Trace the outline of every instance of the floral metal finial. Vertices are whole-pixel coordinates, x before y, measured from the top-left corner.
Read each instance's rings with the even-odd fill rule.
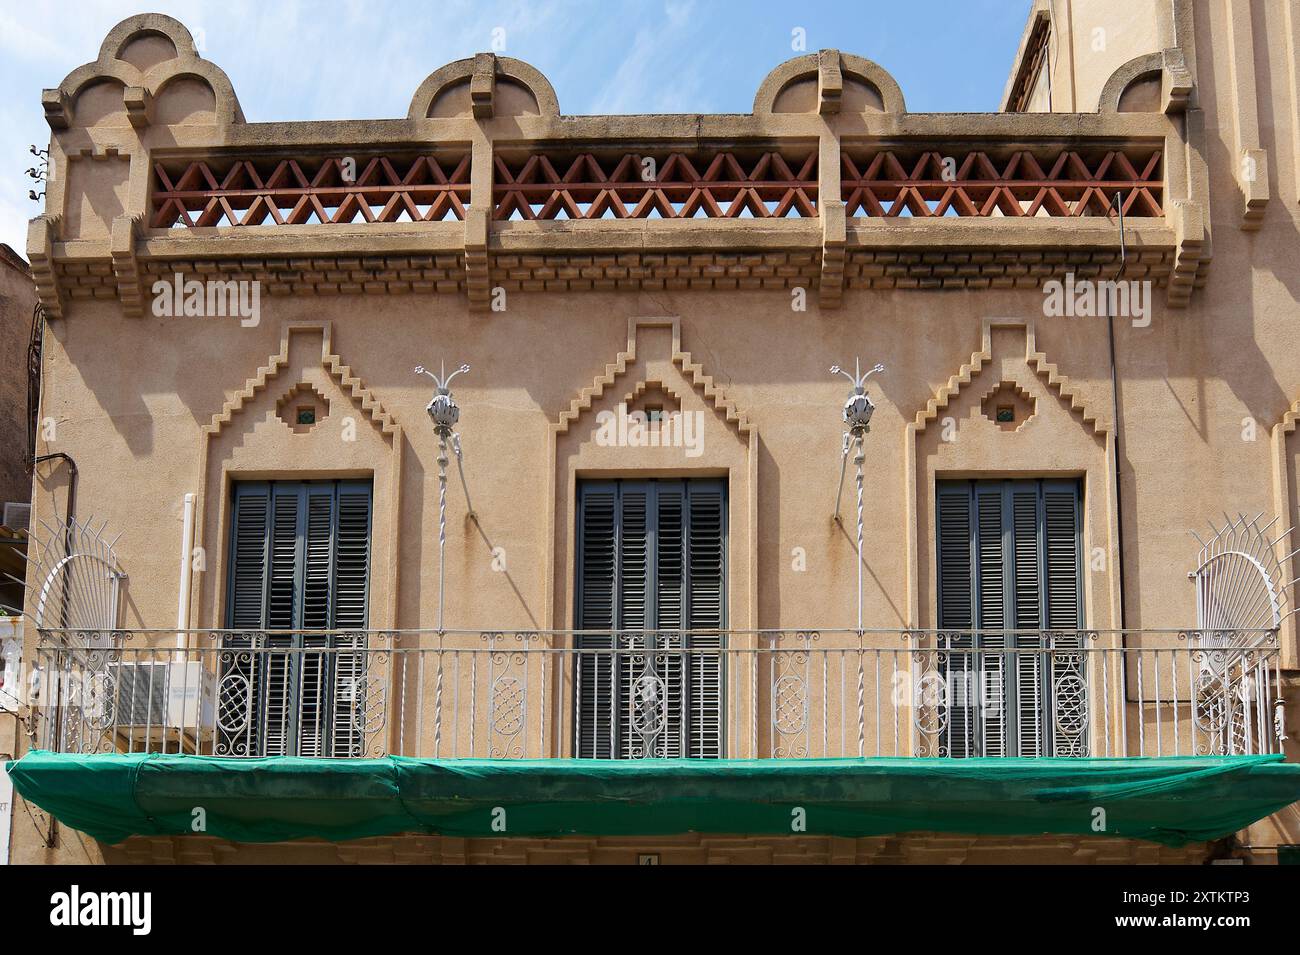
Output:
[[[883,364],[878,363],[865,373],[861,373],[860,360],[855,358],[855,371],[852,375],[837,365],[831,367],[831,373],[842,375],[853,383],[854,389],[844,404],[842,417],[852,433],[859,434],[867,430],[875,407],[865,390],[865,383],[871,375],[881,373],[885,370]]]
[[[441,434],[449,434],[459,420],[459,408],[451,395],[449,387],[452,380],[459,374],[466,373],[470,370],[468,364],[463,364],[449,375],[445,372],[445,361],[441,366],[440,374],[433,374],[422,365],[416,366],[415,372],[430,377],[438,387],[433,398],[426,407],[426,411],[433,422],[437,432]]]

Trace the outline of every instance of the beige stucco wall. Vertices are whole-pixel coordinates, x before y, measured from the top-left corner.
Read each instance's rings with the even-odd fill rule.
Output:
[[[79,509],[110,522],[128,581],[122,626],[168,628],[177,616],[182,498],[197,494],[206,569],[195,576],[192,627],[221,626],[230,480],[241,477],[374,475],[375,515],[372,627],[431,628],[437,619],[437,440],[423,412],[432,390],[413,365],[472,365],[456,383],[466,477],[478,519],[470,520],[452,465],[447,542],[447,626],[471,631],[571,626],[574,481],[594,475],[726,476],[730,493],[729,620],[734,628],[853,628],[856,581],[851,523],[833,522],[845,385],[828,367],[884,361],[869,390],[878,407],[867,440],[864,618],[873,629],[935,626],[932,493],[936,479],[995,475],[1079,477],[1083,483],[1085,540],[1087,625],[1100,629],[1194,626],[1194,530],[1226,513],[1297,513],[1300,389],[1295,258],[1298,216],[1294,82],[1297,39],[1281,3],[1264,4],[1253,35],[1259,71],[1260,148],[1267,153],[1269,202],[1245,231],[1231,116],[1242,99],[1219,43],[1223,3],[1194,3],[1198,115],[1080,118],[1126,137],[1139,127],[1163,130],[1169,152],[1168,245],[1183,255],[1187,204],[1208,199],[1214,258],[1184,307],[1166,297],[1169,276],[1157,270],[1150,324],[1115,321],[1119,418],[1113,414],[1107,321],[1046,315],[1040,276],[1013,288],[844,288],[842,298],[793,310],[786,288],[508,291],[504,311],[471,310],[464,292],[265,295],[255,327],[227,318],[157,318],[149,312],[128,318],[123,262],[183,247],[115,215],[143,209],[149,174],[141,161],[76,159],[33,232],[62,312],[47,333],[44,414],[58,421],[58,446],[80,463]],[[1173,4],[1056,3],[1073,18],[1074,108],[1090,112],[1114,69],[1172,43]],[[836,136],[923,131],[932,120],[903,113],[884,78],[851,80],[880,94],[818,124],[818,88],[788,65],[775,71],[769,101],[795,113],[744,118],[747,132],[819,137],[824,155],[838,156]],[[132,128],[126,110],[77,108],[55,145],[134,150],[212,141],[214,121],[231,124],[239,109],[214,75],[212,103],[186,89],[178,126]],[[635,847],[600,842],[458,845],[394,840],[341,849],[211,849],[224,858],[524,857],[620,860]],[[649,390],[705,415],[704,453],[696,459],[672,448],[603,448],[594,439],[597,414]],[[805,855],[846,860],[945,851],[961,841],[915,839],[898,845],[697,840],[662,851],[693,861]],[[971,242],[1065,248],[1069,236],[990,219],[979,223],[850,223],[850,242],[893,241],[875,225],[895,226],[902,249]],[[677,222],[634,224],[502,224],[487,233],[497,251],[535,236],[590,257],[626,229],[663,248]],[[483,154],[495,137],[556,135],[544,115],[471,121],[454,99],[413,104],[413,113]],[[197,236],[191,257],[284,255],[310,257],[331,250],[326,226],[277,238]],[[1021,841],[960,845],[960,858],[1166,859],[1154,850]],[[294,434],[276,415],[277,402],[301,382],[323,395],[330,412],[309,434]],[[1005,381],[1033,400],[1034,416],[1016,431],[1002,431],[981,414],[982,399]],[[98,858],[98,849],[64,829],[58,849],[40,850],[31,826],[15,826],[16,852],[29,862]],[[752,232],[693,232],[696,255],[772,241],[755,222]],[[37,517],[63,512],[65,472],[45,469],[36,488]],[[1146,274],[1140,254],[1165,242],[1164,223],[1132,224],[1133,278]],[[110,852],[111,859],[168,859],[206,851],[156,841]],[[536,97],[521,106],[513,85],[499,107],[512,113],[546,109],[546,92],[523,72]],[[472,214],[463,232],[431,228],[432,244],[451,249],[476,227]],[[1107,27],[1108,46],[1081,64],[1093,24]],[[668,133],[697,128],[694,116],[655,118]],[[53,273],[58,257],[87,259],[86,273]],[[1014,127],[1009,137],[1059,129],[1048,119]],[[1295,841],[1290,817],[1274,821],[1271,838]],[[241,142],[264,145],[274,131],[245,127]],[[319,135],[389,135],[379,124]],[[551,756],[565,753],[567,732],[546,739]],[[1122,617],[1118,573],[1121,535],[1126,582]],[[477,282],[473,254],[466,255],[463,287]],[[339,249],[368,241],[348,226]],[[96,273],[112,245],[116,272]],[[75,274],[98,278],[74,297]],[[1293,641],[1283,647],[1287,667],[1298,666]],[[243,274],[233,259],[215,271]],[[343,440],[350,419],[359,438]]]

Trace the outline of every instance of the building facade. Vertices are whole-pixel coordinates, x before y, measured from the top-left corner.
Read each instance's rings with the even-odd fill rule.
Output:
[[[1250,776],[1275,753],[1295,758],[1297,557],[1300,373],[1296,268],[1300,151],[1300,9],[1290,1],[1036,2],[998,114],[909,114],[900,86],[878,65],[835,49],[794,57],[768,74],[748,115],[565,116],[547,79],[522,61],[484,53],[430,73],[402,120],[248,123],[229,81],[172,18],[144,14],[116,26],[92,61],[43,94],[55,174],[27,247],[46,317],[40,454],[33,515],[57,529],[30,575],[24,668],[35,669],[24,744],[49,758],[170,753],[220,757],[224,781],[190,780],[207,824],[193,831],[179,802],[126,822],[109,808],[71,828],[31,761],[31,814],[15,817],[14,859],[24,861],[1199,861],[1226,854],[1272,863],[1277,845],[1300,842],[1290,774]],[[1223,789],[1171,822],[1126,810],[1025,822],[1025,794],[973,818],[934,794],[977,767],[1006,795],[1033,773],[1145,772],[1151,756],[1223,762]],[[264,828],[229,823],[238,759],[259,756],[327,775],[387,758],[428,801],[419,826],[372,825],[355,801],[303,828],[269,791]],[[849,764],[924,778],[884,825],[805,803],[825,784],[859,807],[874,801]],[[476,795],[418,775],[485,759],[504,787]],[[1255,795],[1254,808],[1213,823],[1196,814]],[[453,795],[483,809],[470,821],[438,804]],[[644,798],[658,815],[592,809]],[[728,766],[762,796],[732,792]],[[719,811],[681,807],[690,792]]]

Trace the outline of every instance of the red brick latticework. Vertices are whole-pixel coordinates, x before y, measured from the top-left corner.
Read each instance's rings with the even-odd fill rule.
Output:
[[[463,220],[470,193],[470,159],[467,155],[442,163],[429,155],[397,160],[386,156],[356,157],[354,166],[342,158],[317,159],[217,159],[179,164],[155,163],[150,228],[325,224],[378,222]]]
[[[935,150],[909,155],[891,150],[843,156],[842,191],[847,216],[866,217],[1079,217],[1107,215],[1115,192],[1119,192],[1126,217],[1162,217],[1163,181],[1160,151],[1129,152],[1104,151],[1088,162],[1080,153],[1066,150],[1048,159],[1020,150],[995,163],[986,152],[976,151],[954,155],[945,170],[945,157]]]
[[[605,161],[587,152],[563,158],[536,152],[514,161],[495,156],[495,219],[648,219],[817,217],[817,174],[815,153],[798,159],[767,151],[746,162],[730,151],[688,157],[680,152],[654,157],[628,153]]]

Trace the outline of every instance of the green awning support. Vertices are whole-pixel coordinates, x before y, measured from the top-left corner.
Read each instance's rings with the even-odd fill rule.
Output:
[[[79,755],[33,751],[6,765],[17,792],[67,825],[111,845],[133,835],[209,835],[250,844],[314,837],[337,841],[409,832],[471,837],[589,835],[650,836],[694,832],[719,834],[868,836],[919,831],[983,835],[1097,835],[1134,838],[1175,845],[1224,837],[1300,799],[1300,764],[1283,763],[1281,755],[1110,759],[928,759],[916,758],[709,760],[432,760],[393,756],[379,759],[237,758],[149,754]]]

